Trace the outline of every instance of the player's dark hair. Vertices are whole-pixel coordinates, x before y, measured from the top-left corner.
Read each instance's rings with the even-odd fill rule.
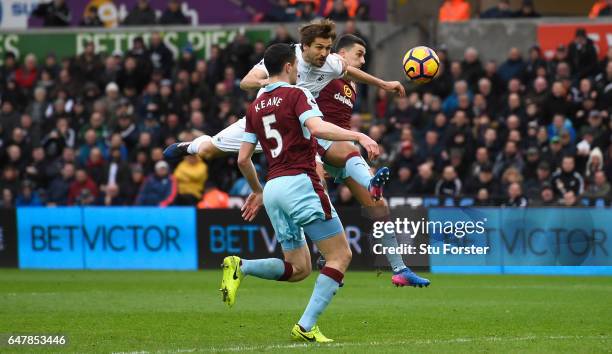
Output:
[[[267,48],[264,54],[264,60],[265,66],[268,72],[269,76],[273,76],[278,74],[282,72],[283,68],[286,63],[295,63],[296,58],[295,53],[294,45],[280,43],[278,44],[274,44]]]
[[[322,20],[317,20],[303,26],[299,29],[300,37],[300,44],[311,45],[316,38],[322,38],[326,39],[331,38],[332,42],[336,39],[335,24],[334,22],[328,19],[320,19]]]
[[[351,34],[345,34],[338,38],[335,43],[332,52],[336,53],[343,49],[349,50],[356,44],[363,46],[365,49],[366,45],[364,40],[355,35]]]

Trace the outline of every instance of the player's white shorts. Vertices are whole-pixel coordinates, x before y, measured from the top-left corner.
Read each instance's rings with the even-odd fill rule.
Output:
[[[223,152],[230,153],[237,153],[239,152],[245,130],[246,124],[246,119],[247,118],[243,117],[217,134],[213,136],[211,141],[213,145]],[[262,149],[260,143],[257,143],[254,153],[261,153]]]

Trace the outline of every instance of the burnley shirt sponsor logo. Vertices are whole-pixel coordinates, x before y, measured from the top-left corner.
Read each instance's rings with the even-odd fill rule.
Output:
[[[340,94],[340,92],[339,92],[334,95],[334,99],[335,99],[346,105],[352,109],[353,108],[353,104],[349,98],[345,96]]]

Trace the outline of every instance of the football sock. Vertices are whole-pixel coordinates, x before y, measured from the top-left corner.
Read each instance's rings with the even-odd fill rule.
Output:
[[[345,167],[348,177],[350,177],[365,188],[369,190],[370,183],[372,176],[369,167],[363,158],[357,152],[350,154],[346,162]]]
[[[297,324],[304,330],[309,332],[316,323],[318,318],[328,305],[338,289],[343,279],[343,273],[335,269],[329,267],[325,267],[321,269],[321,273],[317,278],[313,292],[305,311]]]
[[[187,148],[187,152],[192,155],[194,155],[198,154],[199,148],[201,144],[202,143],[212,138],[208,135],[202,135],[191,142]]]
[[[401,255],[389,252],[384,253],[393,271],[394,272],[398,272],[406,268],[403,260]],[[395,232],[384,232],[381,239],[381,243],[383,247],[390,247],[394,248],[398,247],[398,244]]]
[[[242,259],[240,267],[242,272],[246,275],[252,275],[259,278],[273,280],[285,281],[289,279],[293,272],[293,268],[291,264],[277,258],[269,258],[265,259],[250,260]]]

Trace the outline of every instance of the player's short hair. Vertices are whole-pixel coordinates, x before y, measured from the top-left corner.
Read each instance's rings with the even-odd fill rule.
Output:
[[[276,75],[282,72],[283,68],[286,63],[294,63],[296,59],[294,45],[291,45],[283,43],[275,44],[267,48],[264,54],[264,63],[270,77],[271,76]]]
[[[300,44],[311,45],[316,38],[322,38],[326,39],[331,38],[332,42],[336,39],[335,24],[334,22],[328,19],[320,19],[309,23],[303,26],[299,29],[300,37]]]
[[[351,34],[345,34],[338,38],[334,45],[333,50],[334,54],[338,52],[342,49],[350,50],[353,46],[357,44],[363,46],[365,49],[366,45],[364,40],[355,35]]]

